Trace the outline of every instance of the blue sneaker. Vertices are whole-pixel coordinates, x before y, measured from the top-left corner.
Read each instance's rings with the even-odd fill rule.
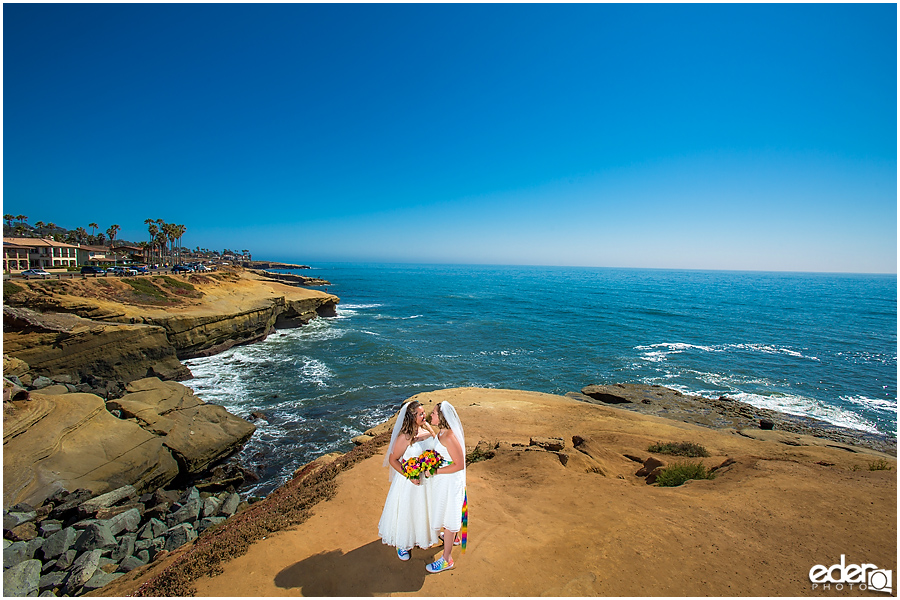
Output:
[[[406,561],[410,559],[410,553],[408,550],[400,549],[402,548],[397,548],[397,552],[398,558],[402,561]]]
[[[451,569],[455,566],[452,560],[448,562],[442,557],[426,566],[426,570],[430,573],[437,573]]]

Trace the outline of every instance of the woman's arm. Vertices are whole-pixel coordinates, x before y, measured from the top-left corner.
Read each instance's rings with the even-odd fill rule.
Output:
[[[394,447],[389,460],[389,465],[402,476],[405,478],[406,474],[402,467],[402,463],[401,458],[406,449],[410,444],[411,440],[410,436],[406,434],[401,434],[395,442]],[[410,480],[414,483],[417,483],[417,480]]]
[[[451,429],[444,436],[441,442],[447,449],[450,455],[452,461],[451,465],[440,468],[436,470],[436,474],[449,474],[463,470],[465,466],[465,459],[464,452],[458,440]]]
[[[436,437],[438,435],[437,434],[429,423],[426,421],[424,424],[424,428],[430,433],[432,437]]]

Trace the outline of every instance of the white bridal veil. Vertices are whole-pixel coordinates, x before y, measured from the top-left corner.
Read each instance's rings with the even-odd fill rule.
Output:
[[[394,468],[389,465],[390,457],[396,441],[398,437],[404,421],[407,410],[411,402],[406,402],[399,412],[392,433],[391,439],[386,452],[383,462],[383,466],[388,467],[389,471],[389,481],[391,481],[397,472]]]
[[[466,449],[464,435],[464,431],[458,415],[454,407],[449,402],[443,401],[440,405],[440,410],[444,417],[460,444],[464,458],[466,453]],[[465,469],[465,458],[463,464],[463,469]]]

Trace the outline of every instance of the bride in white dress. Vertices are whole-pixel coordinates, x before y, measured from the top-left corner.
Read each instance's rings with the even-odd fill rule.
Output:
[[[440,542],[437,531],[430,522],[430,486],[426,486],[418,479],[407,479],[402,462],[421,455],[425,450],[434,450],[436,438],[425,421],[425,410],[417,400],[405,404],[398,415],[383,464],[390,467],[389,474],[391,484],[379,524],[379,534],[384,544],[396,546],[399,559],[406,561],[411,557],[409,551],[415,546],[426,549]]]
[[[427,486],[431,488],[429,497],[431,526],[437,531],[444,529],[443,552],[442,557],[425,567],[431,574],[451,569],[455,566],[451,556],[452,546],[461,543],[455,540],[463,527],[463,506],[466,498],[465,443],[463,427],[453,406],[446,401],[436,404],[430,416],[431,425],[440,427],[436,438],[435,451],[441,455],[443,464],[429,480]]]

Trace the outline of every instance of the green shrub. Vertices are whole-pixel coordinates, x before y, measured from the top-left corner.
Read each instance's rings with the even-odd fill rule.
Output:
[[[673,487],[681,485],[691,479],[713,479],[715,474],[707,469],[701,462],[676,462],[665,467],[657,474],[656,483],[662,487]]]
[[[163,285],[172,288],[194,291],[196,289],[193,285],[185,281],[181,281],[168,276],[157,276],[152,279],[157,282],[162,279]]]
[[[3,288],[3,296],[9,296],[18,293],[26,289],[12,282],[6,281],[5,280]]]
[[[658,442],[649,446],[648,451],[652,453],[690,457],[705,457],[710,456],[709,452],[703,446],[689,442],[671,443],[673,442],[666,443]]]
[[[161,290],[155,286],[149,281],[145,279],[122,279],[122,281],[132,287],[137,294],[148,296],[159,299],[165,299],[169,297]]]
[[[869,471],[888,470],[892,470],[892,466],[890,462],[884,459],[879,458],[872,462],[869,466]]]

